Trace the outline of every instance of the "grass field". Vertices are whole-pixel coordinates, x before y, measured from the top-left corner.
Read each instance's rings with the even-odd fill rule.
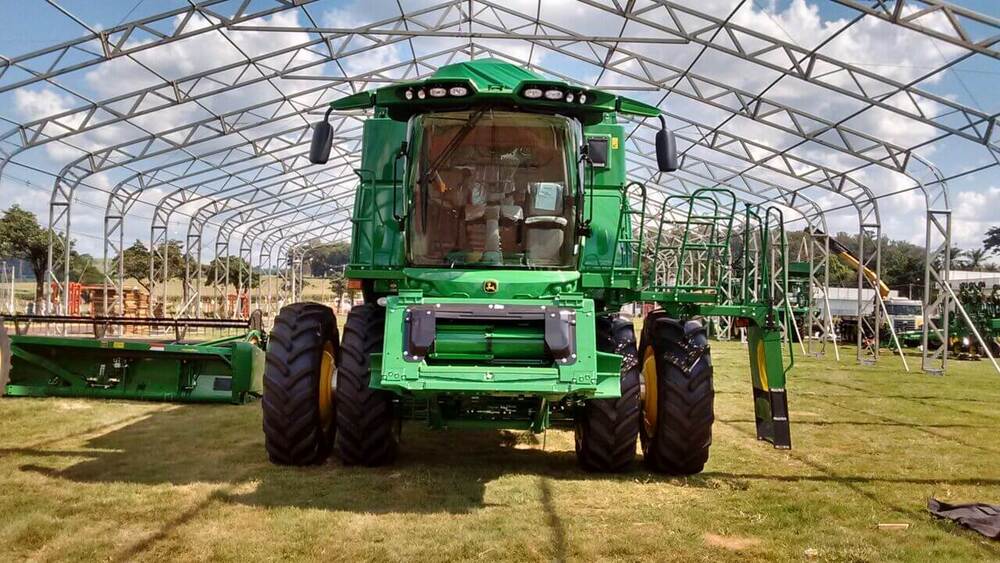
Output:
[[[397,466],[383,469],[344,468],[336,463],[305,469],[272,467],[263,456],[260,406],[191,406],[74,400],[0,399],[0,542],[9,558],[40,560],[280,560],[629,560],[728,561],[783,560],[848,561],[1000,561],[1000,544],[930,517],[924,508],[930,495],[946,500],[1000,502],[1000,378],[984,363],[953,363],[947,378],[903,373],[896,359],[885,359],[879,368],[856,368],[845,350],[844,361],[800,359],[789,386],[794,451],[777,451],[754,439],[746,361],[738,343],[715,343],[717,419],[711,460],[701,476],[671,479],[636,468],[627,474],[608,476],[582,473],[574,464],[572,433],[552,430],[545,437],[506,432],[433,432],[412,424],[405,427],[403,452]],[[906,523],[908,530],[881,530],[879,523]]]

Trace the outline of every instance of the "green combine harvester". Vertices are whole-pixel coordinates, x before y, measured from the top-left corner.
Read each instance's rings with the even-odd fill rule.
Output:
[[[25,316],[0,318],[0,394],[9,397],[74,397],[185,402],[241,404],[261,396],[266,338],[258,311],[249,321],[209,319],[151,319],[116,317],[93,318],[62,316]],[[108,338],[104,332],[111,327],[122,334]],[[216,336],[210,339],[191,337],[209,331]],[[81,328],[91,329],[94,334],[80,333]]]
[[[591,471],[621,471],[634,461],[638,440],[649,468],[677,475],[701,472],[709,456],[714,416],[713,370],[704,316],[725,316],[747,331],[758,438],[785,449],[790,446],[782,341],[776,314],[787,281],[776,265],[785,263],[781,212],[739,204],[728,190],[708,189],[656,201],[642,184],[626,181],[626,133],[620,118],[660,120],[655,147],[659,171],[678,169],[674,138],[656,107],[607,92],[552,80],[493,59],[444,66],[429,78],[356,94],[333,102],[324,121],[315,126],[310,160],[319,165],[328,162],[332,138],[331,111],[372,110],[363,128],[362,158],[353,218],[352,257],[345,275],[362,289],[365,303],[351,309],[341,335],[332,310],[319,304],[301,303],[282,308],[269,337],[263,399],[265,447],[273,463],[296,465],[321,463],[333,450],[345,464],[375,466],[392,463],[399,449],[402,417],[411,416],[441,428],[522,428],[540,432],[553,424],[575,427],[578,462]],[[631,319],[618,313],[624,304],[656,304],[645,316],[638,339]]]
[[[962,304],[972,323],[993,358],[1000,358],[1000,284],[994,284],[989,288],[985,282],[965,282],[959,284],[958,299]],[[983,350],[977,338],[963,318],[956,310],[950,315],[950,351],[959,359],[978,360],[986,356],[987,350]]]

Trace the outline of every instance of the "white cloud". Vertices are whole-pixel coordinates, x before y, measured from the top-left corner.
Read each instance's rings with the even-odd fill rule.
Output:
[[[963,248],[976,248],[981,247],[986,230],[991,227],[1000,225],[1000,216],[998,216],[997,206],[1000,201],[1000,187],[992,186],[980,191],[966,190],[951,194],[951,199],[953,203],[952,238],[953,244]]]
[[[51,89],[42,89],[38,90],[26,88],[14,90],[15,105],[19,114],[28,120],[32,120],[66,111],[74,105],[74,99],[70,96],[61,94]]]

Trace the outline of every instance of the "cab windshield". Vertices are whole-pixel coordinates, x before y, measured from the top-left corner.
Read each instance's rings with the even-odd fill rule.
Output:
[[[575,165],[567,148],[573,146],[573,123],[563,117],[478,109],[419,116],[414,121],[415,163],[411,180],[413,192],[409,251],[411,264],[418,266],[532,268],[565,268],[574,265],[575,200],[572,188],[571,171]]]
[[[922,315],[922,309],[921,305],[915,304],[887,304],[886,307],[888,315]]]

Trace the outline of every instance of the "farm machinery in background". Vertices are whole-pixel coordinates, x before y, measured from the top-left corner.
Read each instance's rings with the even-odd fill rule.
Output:
[[[837,339],[850,342],[857,338],[859,330],[863,331],[859,340],[871,346],[877,345],[896,348],[902,357],[902,347],[917,347],[922,345],[924,334],[924,313],[921,301],[899,297],[869,268],[861,265],[852,252],[836,239],[818,231],[814,231],[809,235],[828,238],[830,251],[843,263],[856,271],[861,268],[862,274],[874,288],[872,300],[866,308],[854,314],[842,314],[837,325]],[[958,284],[958,292],[953,291],[947,319],[934,319],[936,327],[948,323],[948,350],[955,358],[963,360],[976,360],[987,357],[994,361],[1000,353],[1000,284],[994,284],[991,289],[985,282],[963,282]],[[798,280],[808,280],[801,275],[796,276],[793,262],[790,266],[789,303],[806,302],[800,297],[805,285]],[[928,342],[933,346],[940,345],[940,335],[935,331],[928,331]],[[804,318],[805,314],[795,310],[797,318]],[[837,288],[827,288],[827,294],[832,293]]]
[[[9,397],[79,397],[187,402],[243,403],[261,395],[266,335],[259,310],[247,320],[138,318],[132,317],[90,317],[23,315],[0,317],[0,394]]]
[[[555,424],[574,428],[579,465],[591,471],[620,471],[632,464],[638,440],[650,469],[677,474],[697,474],[708,460],[714,416],[713,367],[704,319],[723,315],[747,330],[757,437],[781,448],[791,447],[785,381],[792,359],[786,363],[777,313],[786,294],[785,243],[781,210],[738,203],[732,191],[711,188],[672,196],[626,178],[626,143],[645,142],[627,135],[620,119],[660,120],[654,146],[658,170],[669,173],[678,167],[675,142],[658,108],[615,94],[549,79],[495,59],[445,65],[429,78],[358,93],[331,103],[326,120],[315,125],[311,161],[326,164],[332,141],[331,112],[371,111],[363,130],[362,160],[354,206],[351,257],[345,276],[361,286],[365,303],[352,308],[341,331],[330,308],[309,302],[286,306],[276,318],[268,343],[263,402],[265,448],[274,463],[296,465],[320,463],[334,450],[344,463],[373,466],[391,463],[398,453],[402,416],[411,414],[437,428],[520,428],[540,432]],[[631,318],[618,313],[628,303],[655,303],[637,335]]]
[[[903,345],[919,345],[922,337],[922,302],[900,297],[888,287],[875,271],[860,262],[853,252],[833,237],[818,230],[810,230],[805,235],[827,241],[830,254],[837,257],[844,265],[859,273],[859,286],[855,288],[825,288],[824,293],[824,306],[836,341],[847,342],[857,342],[859,347],[874,350],[884,346],[895,349],[903,360],[904,366],[909,370],[902,352]],[[857,304],[851,311],[837,311],[836,316],[830,302],[838,300],[837,291],[847,292],[848,299]],[[795,286],[807,291],[808,274],[799,275],[804,281]],[[861,277],[871,286],[871,290],[862,288]],[[865,303],[867,291],[871,294],[871,300]],[[805,314],[797,315],[797,319],[805,318]],[[809,264],[804,264],[802,268],[808,270]],[[838,319],[834,326],[833,319],[834,315]]]
[[[987,350],[994,359],[1000,357],[1000,284],[993,284],[991,288],[984,282],[961,282],[956,296],[963,306],[970,322],[964,324],[960,315],[953,315],[949,332],[949,349],[957,358],[977,360],[987,355]],[[978,339],[982,338],[982,345]]]
[[[854,341],[858,330],[864,330],[863,339],[875,338],[874,322],[882,323],[878,332],[880,344],[893,346],[893,339],[908,339],[916,344],[920,340],[922,321],[922,309],[921,302],[892,296],[891,290],[878,276],[873,270],[861,264],[855,255],[841,243],[832,237],[828,237],[830,252],[838,258],[845,265],[856,271],[860,268],[865,278],[875,289],[871,310],[867,312],[862,310],[856,317],[844,317],[839,324],[840,338],[846,341]],[[826,236],[821,233],[815,233],[820,236]],[[876,309],[882,314],[875,314]]]

